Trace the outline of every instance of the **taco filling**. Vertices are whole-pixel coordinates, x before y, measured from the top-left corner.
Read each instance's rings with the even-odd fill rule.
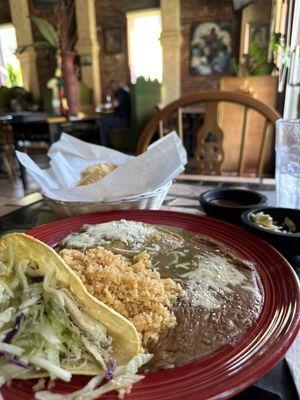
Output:
[[[89,386],[94,389],[99,386],[103,378],[107,381],[111,380],[109,390],[115,389],[112,378],[116,375],[123,383],[119,389],[142,378],[134,375],[138,367],[149,360],[151,356],[138,354],[140,350],[140,342],[134,326],[123,317],[91,296],[78,278],[52,249],[41,242],[24,234],[9,234],[0,239],[0,381],[1,385],[15,378],[26,379],[49,376],[52,381],[57,378],[69,382],[73,374],[90,375],[99,375]],[[123,372],[127,377],[125,384],[121,377]],[[131,374],[128,378],[128,367]]]
[[[42,373],[47,371],[52,379],[59,378],[68,382],[71,378],[71,371],[90,369],[91,364],[95,365],[99,372],[106,369],[106,365],[110,361],[112,349],[112,339],[107,333],[106,329],[87,314],[83,307],[79,306],[72,295],[65,288],[57,289],[55,284],[56,278],[54,274],[52,276],[46,275],[42,278],[33,276],[30,266],[26,267],[26,263],[19,263],[16,267],[17,278],[10,288],[1,282],[1,310],[0,353],[1,357],[0,364],[5,381],[17,377],[23,378],[29,375]]]

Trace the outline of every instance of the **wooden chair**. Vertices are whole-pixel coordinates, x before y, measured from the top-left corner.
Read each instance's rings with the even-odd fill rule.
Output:
[[[137,147],[137,154],[144,152],[157,133],[159,138],[171,130],[165,128],[165,122],[175,118],[177,122],[176,130],[182,142],[184,138],[183,120],[182,116],[185,108],[198,104],[205,103],[205,111],[203,125],[195,132],[195,148],[188,165],[193,172],[201,174],[206,173],[220,175],[222,172],[222,165],[224,158],[224,151],[222,145],[224,134],[218,120],[218,104],[223,102],[232,103],[242,106],[243,120],[239,154],[237,154],[237,168],[236,175],[241,176],[244,172],[246,143],[248,134],[247,121],[250,110],[254,110],[264,118],[263,130],[259,150],[258,163],[255,168],[255,176],[262,177],[264,170],[266,149],[270,133],[270,128],[274,126],[276,120],[280,118],[279,114],[268,106],[261,102],[247,95],[237,93],[221,91],[213,91],[209,92],[202,92],[181,98],[171,103],[154,115],[141,133]]]

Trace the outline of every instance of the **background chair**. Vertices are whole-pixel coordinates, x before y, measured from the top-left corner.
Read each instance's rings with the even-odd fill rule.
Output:
[[[189,157],[187,172],[202,174],[214,174],[218,175],[222,173],[233,174],[240,176],[246,174],[261,177],[265,171],[269,174],[273,172],[274,150],[274,129],[275,122],[280,116],[276,111],[263,103],[247,95],[222,91],[213,91],[209,92],[202,92],[181,98],[171,103],[153,116],[141,133],[137,147],[137,154],[144,152],[150,143],[156,138],[161,137],[166,133],[173,129],[177,131],[180,138],[187,148]],[[239,138],[238,148],[223,148],[223,142],[224,134],[220,120],[220,106],[223,103],[237,104],[237,110],[243,118],[242,128],[239,132],[234,125],[231,131],[226,133],[232,135],[232,139],[236,140],[237,134]],[[260,135],[251,136],[251,119],[252,113],[258,113],[259,117],[263,119],[263,128]],[[195,114],[198,107],[199,117],[191,123],[185,116],[186,110],[192,108]],[[247,149],[254,140],[258,146],[258,150],[255,155],[251,150],[247,156]],[[230,168],[224,170],[222,166],[226,157],[234,160]]]

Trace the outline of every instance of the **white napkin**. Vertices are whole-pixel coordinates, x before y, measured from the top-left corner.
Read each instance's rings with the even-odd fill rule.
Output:
[[[113,201],[154,191],[165,185],[182,172],[187,161],[187,154],[176,132],[172,132],[151,145],[146,152],[136,157],[133,157],[105,147],[86,143],[67,134],[63,134],[58,142],[54,143],[49,150],[48,154],[51,159],[49,169],[45,170],[40,169],[30,158],[27,154],[16,151],[18,159],[32,177],[37,181],[45,195],[53,199],[65,201]],[[92,184],[77,187],[76,184],[80,177],[80,171],[87,166],[95,163],[104,161],[120,164],[118,167],[101,180]]]
[[[300,334],[299,332],[296,338],[296,339],[288,351],[285,357],[294,381],[299,397],[300,399]]]

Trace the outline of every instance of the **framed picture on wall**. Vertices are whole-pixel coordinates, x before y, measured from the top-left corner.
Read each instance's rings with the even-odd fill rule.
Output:
[[[233,0],[233,5],[234,11],[236,11],[240,10],[246,6],[247,5],[254,2],[256,0]]]
[[[232,23],[231,21],[215,21],[213,22],[206,22],[194,23],[191,28],[190,41],[190,65],[189,70],[192,75],[206,75],[225,74],[229,73],[229,62],[231,57],[232,51],[231,29]]]
[[[269,35],[270,23],[267,21],[259,21],[257,22],[247,22],[245,26],[244,41],[244,53],[245,55],[249,53],[250,45],[251,43],[255,42],[260,49],[262,49],[267,50],[269,45]]]
[[[122,29],[119,27],[115,27],[111,28],[103,28],[104,48],[106,53],[109,54],[116,54],[122,52]]]

